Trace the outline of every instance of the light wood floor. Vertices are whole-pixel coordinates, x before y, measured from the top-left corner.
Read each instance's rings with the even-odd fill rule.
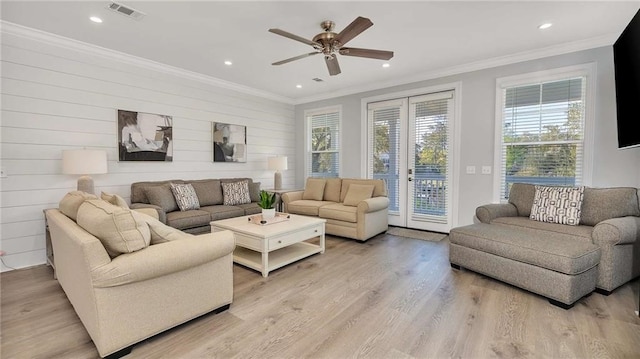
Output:
[[[229,310],[217,315],[207,315],[138,344],[127,358],[452,358],[640,358],[640,320],[634,313],[638,304],[638,280],[628,283],[607,297],[595,293],[566,311],[549,304],[546,299],[468,271],[453,271],[448,264],[448,241],[430,242],[387,235],[380,235],[364,243],[332,237],[327,237],[327,251],[271,273],[267,279],[254,271],[234,265],[234,301]],[[95,358],[99,355],[48,266],[30,268],[1,274],[1,358]]]

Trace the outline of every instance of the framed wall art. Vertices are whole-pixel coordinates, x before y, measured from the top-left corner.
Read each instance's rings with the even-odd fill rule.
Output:
[[[246,126],[215,122],[212,124],[213,134],[213,155],[214,162],[238,162],[245,163],[247,160]]]
[[[172,117],[170,116],[131,111],[123,110],[118,110],[118,137],[119,161],[159,161],[172,162]]]

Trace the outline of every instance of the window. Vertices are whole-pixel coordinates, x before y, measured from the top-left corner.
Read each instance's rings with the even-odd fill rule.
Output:
[[[546,185],[575,186],[583,184],[585,176],[585,136],[587,104],[587,84],[589,77],[587,71],[573,71],[547,76],[539,80],[526,79],[519,81],[504,82],[498,81],[498,99],[501,109],[498,125],[500,132],[497,137],[499,141],[497,160],[500,177],[498,193],[502,202],[507,199],[511,185],[516,182]]]
[[[306,177],[340,177],[340,128],[341,112],[340,108],[332,108],[309,111],[305,112],[307,131]]]

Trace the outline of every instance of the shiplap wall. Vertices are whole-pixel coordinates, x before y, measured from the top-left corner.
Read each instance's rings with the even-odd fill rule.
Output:
[[[37,32],[32,37],[27,28],[17,33],[3,29],[1,55],[1,166],[7,177],[0,178],[0,248],[7,253],[3,259],[7,266],[19,268],[45,263],[45,228],[43,209],[57,207],[59,201],[67,192],[76,188],[77,176],[61,175],[61,150],[82,148],[107,150],[108,156],[108,174],[93,176],[97,195],[102,191],[119,194],[129,200],[131,182],[151,180],[251,177],[265,188],[273,187],[273,172],[267,170],[267,156],[288,155],[289,169],[283,173],[283,186],[295,185],[295,133],[293,104],[263,96],[255,96],[249,91],[235,91],[213,81],[199,80],[179,75],[180,71],[156,70],[163,67],[140,59],[132,61],[121,54],[114,54],[69,40]],[[146,112],[173,116],[173,162],[118,162],[117,141],[117,109]],[[247,163],[213,163],[212,136],[212,122],[222,122],[247,126]],[[3,265],[2,272],[9,269]]]

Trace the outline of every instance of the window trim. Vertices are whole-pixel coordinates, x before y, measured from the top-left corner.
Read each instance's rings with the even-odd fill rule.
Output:
[[[596,63],[590,63],[577,65],[564,67],[498,78],[496,82],[496,93],[494,151],[493,202],[498,203],[505,201],[500,198],[502,178],[502,172],[503,122],[503,110],[504,104],[503,89],[511,87],[531,85],[538,83],[557,81],[573,77],[585,77],[585,114],[583,144],[582,185],[591,185],[593,156],[596,79]]]
[[[305,148],[304,159],[304,176],[305,180],[310,177],[309,166],[311,146],[310,117],[316,115],[337,112],[338,114],[338,130],[340,134],[338,145],[338,176],[341,177],[343,173],[343,136],[342,105],[331,106],[306,110],[304,112],[304,144]]]

